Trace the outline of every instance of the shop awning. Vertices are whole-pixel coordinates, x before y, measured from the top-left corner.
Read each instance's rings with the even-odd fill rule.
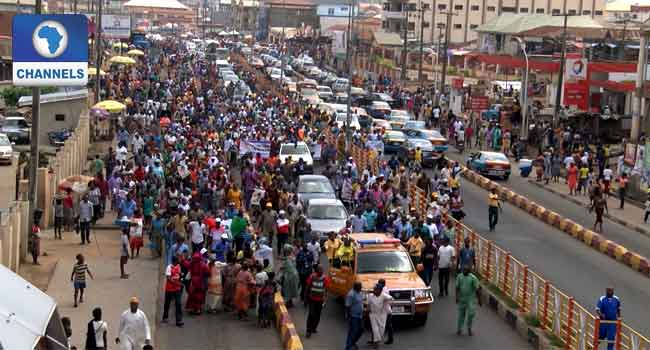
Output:
[[[476,56],[482,63],[491,64],[497,64],[506,66],[510,67],[525,68],[525,60],[522,58],[504,55],[492,55],[480,54]],[[537,70],[541,71],[554,73],[559,71],[559,62],[551,61],[529,60],[529,68],[533,70]]]

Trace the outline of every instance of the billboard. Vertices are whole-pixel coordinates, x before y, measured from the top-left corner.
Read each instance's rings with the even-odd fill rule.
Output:
[[[102,36],[106,38],[115,39],[129,39],[130,35],[131,25],[131,20],[130,16],[116,15],[102,15]]]
[[[17,86],[82,86],[87,84],[88,56],[88,37],[87,18],[83,15],[32,15],[21,14],[14,16],[12,24],[12,35],[13,84]]]

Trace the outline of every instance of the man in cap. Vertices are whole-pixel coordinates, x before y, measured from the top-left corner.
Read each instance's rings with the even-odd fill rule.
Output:
[[[151,341],[151,329],[146,314],[138,308],[139,304],[138,298],[132,297],[130,301],[130,305],[129,309],[124,311],[121,316],[118,336],[115,341],[124,350],[140,350],[146,345],[150,345]]]

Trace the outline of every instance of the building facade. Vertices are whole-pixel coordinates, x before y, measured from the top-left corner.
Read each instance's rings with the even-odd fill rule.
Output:
[[[385,31],[401,33],[403,35],[405,24],[407,28],[407,38],[420,41],[420,25],[423,25],[423,43],[435,45],[439,39],[443,40],[448,28],[450,43],[455,44],[462,44],[477,40],[477,35],[473,29],[504,13],[527,14],[544,14],[557,15],[565,13],[571,15],[583,15],[598,18],[603,18],[606,0],[423,0],[404,2],[397,0],[384,0],[383,5],[383,21],[382,26]]]

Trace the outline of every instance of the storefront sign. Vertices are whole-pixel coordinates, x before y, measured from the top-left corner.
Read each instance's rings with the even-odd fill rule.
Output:
[[[627,165],[633,167],[635,164],[636,159],[637,145],[631,143],[627,143],[625,147],[624,158],[623,160],[625,165]]]
[[[130,39],[131,20],[130,16],[112,15],[102,15],[102,35],[105,37],[115,39]]]
[[[455,89],[461,89],[463,88],[463,84],[464,80],[460,78],[455,78],[453,79],[452,80],[452,87]]]
[[[588,93],[588,86],[584,80],[583,81],[573,82],[566,82],[564,85],[564,97],[563,104],[566,106],[576,106],[580,110],[587,111]]]
[[[471,97],[471,109],[474,111],[480,111],[489,109],[489,98],[486,96],[475,96]]]

